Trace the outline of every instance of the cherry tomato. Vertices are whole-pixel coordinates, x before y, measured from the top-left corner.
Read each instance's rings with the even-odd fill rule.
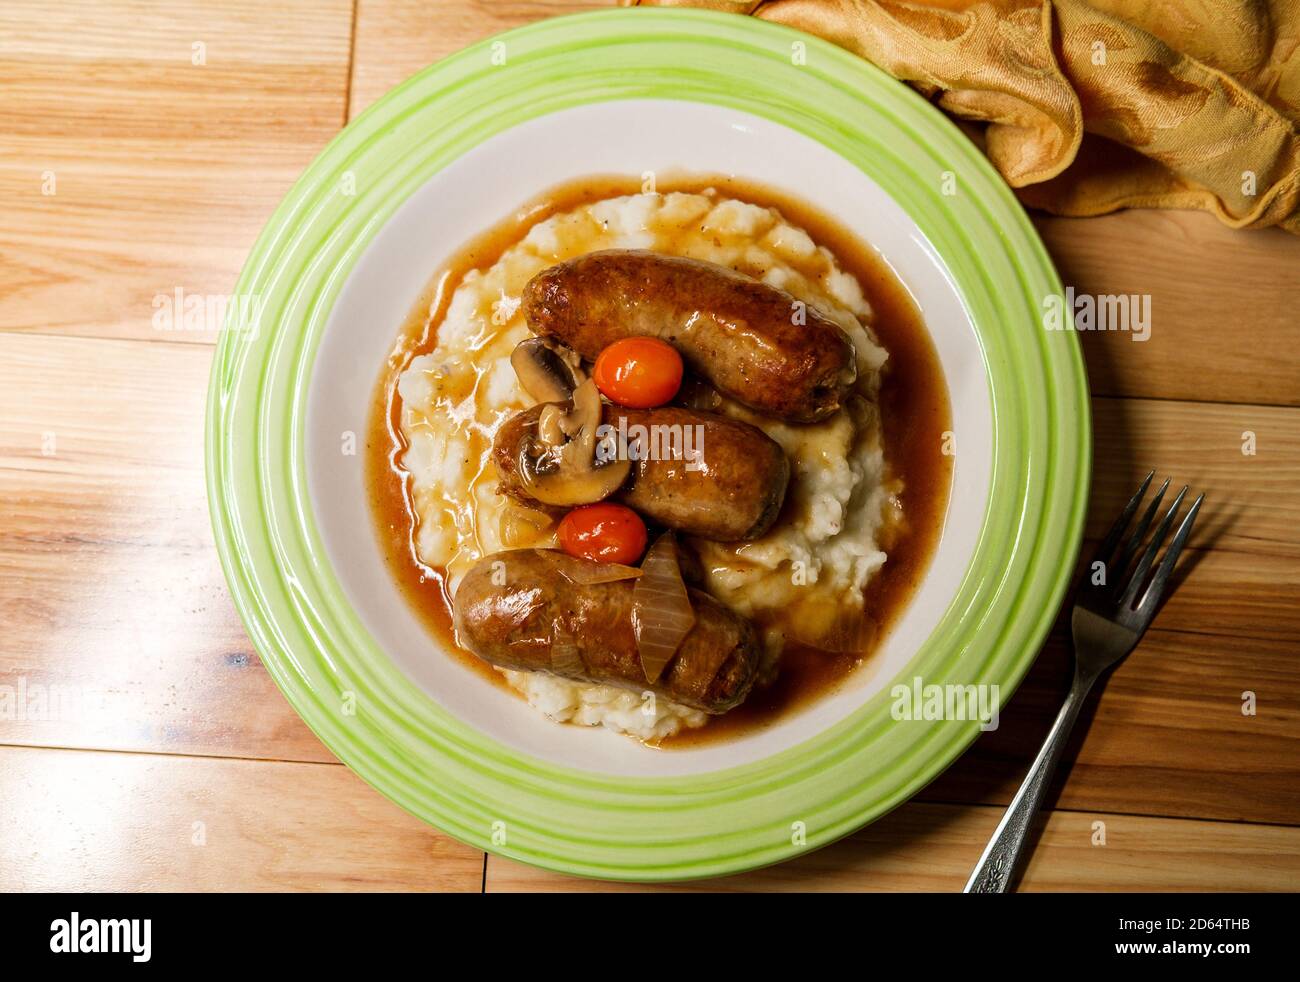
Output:
[[[593,376],[599,390],[613,402],[632,408],[649,408],[666,404],[676,395],[682,381],[683,365],[680,355],[670,344],[654,337],[632,337],[617,341],[604,348],[596,359]]]
[[[558,538],[561,549],[572,556],[608,563],[633,564],[640,558],[646,547],[647,533],[644,522],[636,512],[623,505],[602,502],[574,508],[565,515],[558,527]]]

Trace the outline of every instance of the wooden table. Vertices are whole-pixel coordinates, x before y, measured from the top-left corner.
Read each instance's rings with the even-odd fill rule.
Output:
[[[210,533],[201,460],[204,397],[215,332],[155,326],[155,297],[229,292],[258,230],[299,172],[347,120],[416,69],[490,33],[580,6],[540,0],[309,0],[163,4],[9,1],[0,8],[0,554],[0,784],[0,889],[311,889],[562,890],[603,888],[497,860],[442,836],[389,804],[330,756],[272,685],[242,629],[222,579]],[[1025,876],[1025,889],[1297,889],[1300,873],[1300,239],[1280,232],[1232,233],[1202,214],[1138,212],[1091,220],[1035,219],[1067,282],[1081,292],[1151,294],[1154,328],[1144,344],[1118,334],[1083,335],[1092,387],[1097,456],[1088,537],[1093,539],[1149,467],[1208,493],[1184,580],[1142,645],[1092,702],[1066,782],[1061,774],[1048,826]],[[690,889],[959,889],[1042,738],[1067,685],[1067,653],[1059,629],[993,731],[913,802],[847,840],[791,864]],[[1242,714],[1244,692],[1257,698],[1255,715]]]

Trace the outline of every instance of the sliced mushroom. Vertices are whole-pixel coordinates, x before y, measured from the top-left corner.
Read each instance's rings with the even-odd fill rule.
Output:
[[[529,396],[538,402],[565,402],[571,398],[578,382],[574,369],[549,345],[540,337],[531,337],[517,344],[510,359],[521,386]]]
[[[524,492],[544,505],[573,506],[595,502],[610,496],[624,484],[631,471],[631,460],[625,457],[597,461],[597,432],[603,419],[599,393],[593,381],[589,379],[575,388],[569,407],[546,406],[539,418],[537,441],[522,441],[518,455],[517,466]]]
[[[564,443],[567,436],[563,428],[563,424],[566,412],[563,406],[552,403],[543,406],[538,419],[537,431],[539,439],[548,446],[557,447]]]

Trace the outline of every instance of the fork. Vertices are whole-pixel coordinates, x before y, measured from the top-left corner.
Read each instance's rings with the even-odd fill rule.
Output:
[[[1198,496],[1179,525],[1172,542],[1147,585],[1151,567],[1189,489],[1184,485],[1163,517],[1133,570],[1125,577],[1170,484],[1166,478],[1128,540],[1122,539],[1155,474],[1151,471],[1118,517],[1083,576],[1077,592],[1071,620],[1075,656],[1073,681],[1070,692],[1029,771],[993,835],[964,889],[968,893],[1005,893],[1023,860],[1028,833],[1085,699],[1099,677],[1124,659],[1135,647],[1151,623],[1205,495]]]

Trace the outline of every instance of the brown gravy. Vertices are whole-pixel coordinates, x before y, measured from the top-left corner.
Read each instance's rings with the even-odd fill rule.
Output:
[[[837,689],[882,641],[926,571],[944,522],[951,477],[951,458],[942,453],[943,434],[952,427],[947,390],[934,347],[910,295],[881,257],[826,215],[787,194],[741,179],[721,176],[659,176],[656,190],[695,192],[714,187],[721,194],[777,210],[835,255],[844,269],[857,278],[876,315],[872,328],[889,355],[880,395],[886,456],[892,476],[902,476],[904,523],[883,546],[890,558],[865,591],[865,606],[876,628],[870,648],[854,654],[829,654],[790,643],[783,652],[779,676],[771,686],[755,690],[743,705],[697,729],[686,731],[663,742],[665,748],[696,746],[768,727],[784,715]],[[642,192],[640,179],[619,176],[599,176],[580,179],[546,192],[470,243],[436,273],[402,327],[376,387],[365,442],[366,479],[385,560],[404,597],[428,628],[469,671],[513,694],[497,670],[455,644],[450,605],[442,571],[422,564],[415,552],[415,521],[405,473],[398,464],[406,445],[399,423],[398,377],[412,358],[430,351],[452,295],[468,271],[490,267],[534,225],[553,215],[600,199]]]

